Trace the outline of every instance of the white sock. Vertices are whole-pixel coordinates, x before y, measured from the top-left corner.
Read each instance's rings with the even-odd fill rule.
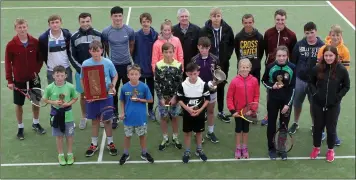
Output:
[[[33,124],[39,124],[39,119],[34,119],[33,117]]]
[[[209,133],[213,133],[214,131],[214,125],[212,126],[208,126],[208,131]]]
[[[62,154],[59,154],[59,156],[64,156],[63,152]]]
[[[73,153],[67,153],[67,155],[73,155]]]
[[[169,135],[165,134],[163,135],[163,139],[167,141],[168,140],[168,136]]]
[[[97,146],[98,142],[98,137],[93,137],[91,138],[92,140],[92,144],[95,146]]]
[[[173,133],[173,139],[177,139],[178,138],[178,134]]]
[[[20,124],[18,124],[18,128],[24,128],[24,124],[22,123]]]
[[[112,137],[107,137],[107,144],[113,143],[113,137],[111,136]]]

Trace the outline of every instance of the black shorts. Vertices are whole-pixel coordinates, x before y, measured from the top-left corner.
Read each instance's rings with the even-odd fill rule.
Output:
[[[205,123],[204,112],[203,112],[197,117],[193,117],[189,115],[184,115],[183,118],[183,132],[187,133],[192,132],[192,131],[197,133],[206,131],[205,130]]]
[[[247,133],[249,132],[249,124],[251,124],[247,121],[239,117],[238,117],[236,118],[235,119],[235,132],[238,133],[242,133],[240,132]]]
[[[13,100],[14,104],[21,106],[23,106],[26,98],[22,93],[16,90],[14,90],[13,93]],[[41,82],[39,77],[38,76],[39,83],[35,84],[33,80],[29,81],[29,88],[41,88]],[[20,89],[27,89],[26,82],[14,82],[15,87],[19,88]],[[25,93],[27,92],[25,91],[24,91]]]

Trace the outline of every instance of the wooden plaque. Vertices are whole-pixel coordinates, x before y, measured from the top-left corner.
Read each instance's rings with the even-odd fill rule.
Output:
[[[83,76],[84,90],[84,94],[87,100],[96,100],[103,99],[107,98],[106,81],[105,83],[104,65],[97,65],[95,66],[87,66],[82,68],[83,70]]]

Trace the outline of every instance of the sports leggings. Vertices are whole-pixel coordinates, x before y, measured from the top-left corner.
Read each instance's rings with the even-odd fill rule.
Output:
[[[282,114],[280,113],[283,108],[285,105],[284,100],[277,100],[270,97],[267,99],[269,99],[267,103],[268,119],[267,133],[268,147],[269,150],[274,149],[275,149],[273,141],[274,136],[276,132],[276,122],[279,114],[279,127],[282,128],[287,128],[290,118],[291,110],[292,106],[290,106],[288,111],[286,112],[288,113]],[[284,122],[284,126],[283,124]]]
[[[313,143],[314,147],[319,147],[321,146],[322,138],[322,133],[325,127],[326,127],[327,139],[327,144],[329,149],[333,149],[335,145],[336,135],[336,128],[337,124],[338,116],[340,112],[340,106],[338,105],[331,107],[327,108],[327,110],[324,109],[320,106],[314,103],[313,102],[312,108],[314,119]]]

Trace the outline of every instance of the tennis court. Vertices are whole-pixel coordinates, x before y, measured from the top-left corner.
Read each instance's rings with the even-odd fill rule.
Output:
[[[89,158],[85,157],[85,151],[90,143],[91,131],[90,121],[85,130],[76,129],[73,150],[76,160],[75,165],[62,167],[58,166],[55,138],[51,136],[51,131],[49,123],[49,107],[41,109],[40,122],[47,131],[46,135],[38,135],[31,129],[32,117],[30,104],[26,103],[24,107],[25,141],[20,141],[16,139],[17,128],[12,93],[6,86],[7,82],[4,75],[4,53],[7,42],[14,36],[13,21],[18,17],[24,17],[29,22],[29,33],[37,37],[48,28],[47,17],[53,14],[59,14],[63,20],[63,27],[69,29],[73,34],[79,27],[77,17],[82,12],[88,12],[92,14],[93,20],[93,27],[101,31],[107,26],[111,24],[110,15],[110,8],[117,5],[124,6],[125,22],[136,30],[140,29],[139,15],[144,12],[150,12],[153,18],[152,26],[158,31],[160,25],[164,19],[170,19],[175,25],[177,21],[176,11],[181,7],[185,7],[190,11],[192,23],[202,26],[209,17],[209,12],[212,7],[220,7],[223,11],[223,19],[233,28],[234,34],[241,30],[241,17],[248,12],[255,16],[255,27],[263,34],[266,30],[274,25],[273,15],[276,9],[282,8],[287,11],[287,26],[295,32],[299,41],[303,36],[303,25],[310,20],[316,23],[319,36],[324,40],[332,24],[339,24],[343,29],[344,42],[351,52],[351,57],[355,58],[355,31],[327,2],[321,1],[235,1],[171,1],[155,1],[151,2],[143,1],[124,2],[104,1],[100,2],[70,1],[49,2],[43,1],[17,1],[15,2],[2,2],[1,11],[1,147],[1,179],[13,178],[47,179],[51,178],[62,179],[67,178],[71,179],[144,178],[198,178],[202,179],[221,178],[344,178],[355,178],[355,73],[354,62],[351,62],[350,76],[352,84],[347,96],[343,99],[341,113],[338,125],[338,134],[342,142],[341,146],[335,148],[336,158],[333,163],[328,163],[322,159],[325,155],[327,147],[325,142],[322,146],[322,152],[320,160],[309,160],[309,154],[312,149],[312,138],[310,128],[311,122],[308,103],[304,103],[299,130],[294,136],[296,143],[287,161],[272,161],[268,159],[267,149],[266,126],[250,125],[249,142],[250,159],[244,160],[234,160],[234,153],[235,143],[234,120],[229,124],[216,120],[215,133],[221,141],[217,144],[206,141],[203,146],[205,152],[209,159],[205,164],[193,156],[190,164],[184,164],[180,161],[184,150],[178,150],[172,146],[161,152],[157,149],[162,138],[159,125],[152,122],[148,122],[148,150],[155,159],[155,164],[148,164],[140,159],[140,148],[138,138],[132,138],[130,153],[131,159],[123,166],[119,166],[118,161],[122,154],[124,133],[122,124],[114,131],[114,141],[119,151],[119,156],[110,156],[104,146],[103,129],[100,129],[99,144],[101,143],[100,152]],[[230,61],[229,81],[237,73],[235,52]],[[80,118],[79,101],[73,106],[77,124]],[[47,85],[45,72],[46,68],[42,67],[41,75],[43,88]],[[261,101],[265,101],[265,88],[261,86]],[[182,132],[179,140],[184,141]]]

